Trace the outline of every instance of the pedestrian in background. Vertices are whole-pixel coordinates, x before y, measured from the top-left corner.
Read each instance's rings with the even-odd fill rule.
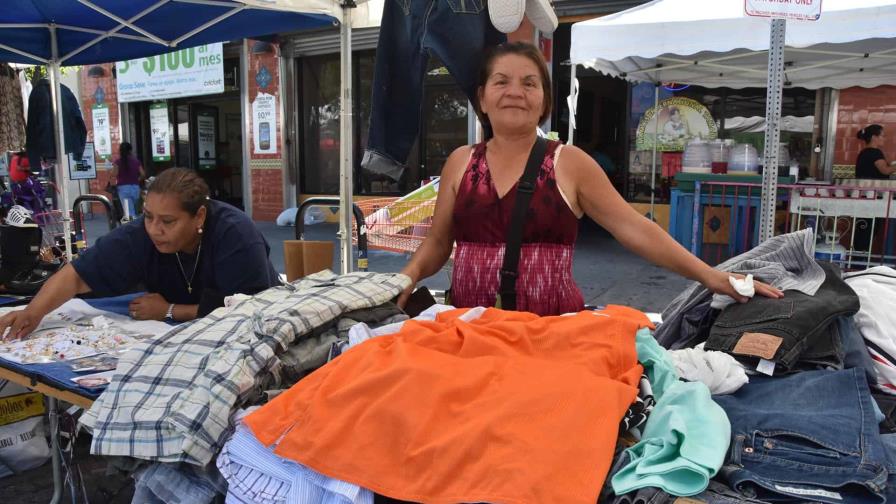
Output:
[[[113,183],[117,185],[118,194],[122,202],[125,219],[130,220],[135,218],[137,214],[137,205],[140,195],[140,180],[145,179],[145,173],[141,163],[133,154],[131,144],[127,142],[120,143],[119,158],[114,161],[114,165],[111,176]]]

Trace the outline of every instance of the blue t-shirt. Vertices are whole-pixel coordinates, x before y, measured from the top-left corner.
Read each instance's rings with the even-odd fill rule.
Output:
[[[270,246],[245,213],[223,202],[210,201],[195,276],[191,282],[192,293],[188,292],[187,284],[197,260],[196,255],[179,253],[183,273],[174,254],[160,253],[149,239],[142,217],[115,229],[101,238],[73,261],[73,266],[94,294],[105,297],[123,294],[142,288],[151,293],[158,293],[170,303],[183,304],[199,304],[204,295],[227,296],[237,293],[254,294],[279,284],[279,277],[269,259]]]

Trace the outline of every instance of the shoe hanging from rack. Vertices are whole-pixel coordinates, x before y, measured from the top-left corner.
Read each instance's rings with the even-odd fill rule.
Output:
[[[524,16],[528,17],[534,26],[543,33],[551,33],[557,28],[558,20],[549,0],[488,0],[488,8],[490,20],[497,30],[504,33],[510,33],[516,31],[522,22]]]

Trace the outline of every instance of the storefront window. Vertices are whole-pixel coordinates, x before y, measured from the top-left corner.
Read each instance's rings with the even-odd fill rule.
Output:
[[[424,125],[422,133],[425,140],[421,154],[422,161],[419,180],[414,181],[418,183],[426,178],[439,175],[448,156],[457,148],[467,143],[468,100],[465,94],[456,85],[444,66],[434,66],[432,61],[427,78],[427,86],[424,92]],[[437,60],[435,64],[442,65]]]
[[[339,118],[340,66],[338,55],[305,58],[301,66],[302,126],[302,150],[301,182],[303,193],[337,194],[339,190]],[[365,90],[355,90],[359,94]]]
[[[744,89],[710,88],[669,84],[659,88],[659,101],[677,97],[693,99],[704,107],[715,124],[719,138],[732,140],[738,144],[749,144],[755,148],[761,158],[764,151],[766,95],[766,89],[748,88]],[[662,166],[663,153],[657,152],[655,172],[651,169],[653,165],[653,152],[649,150],[638,150],[637,137],[639,125],[647,112],[654,106],[655,85],[648,83],[632,85],[629,127],[629,157],[625,196],[630,201],[647,202],[653,190],[656,202],[667,203],[674,180],[670,171]],[[815,117],[817,91],[795,88],[786,88],[783,93],[780,141],[786,154],[781,162],[787,164],[793,163],[799,165],[801,173],[806,174],[818,164],[817,156],[813,149],[813,129],[817,129],[819,118]],[[651,176],[655,178],[651,189]]]
[[[176,107],[176,135],[177,143],[176,154],[177,166],[182,167],[192,167],[191,159],[190,138],[190,116],[188,104],[181,104]]]
[[[420,186],[421,182],[440,173],[445,160],[454,149],[467,143],[467,99],[439,60],[434,57],[430,59],[425,82],[420,128],[420,138],[412,149],[407,163],[408,169],[406,174],[399,182],[363,172],[360,165],[367,141],[375,60],[374,51],[355,53],[354,61],[355,139],[355,190],[358,195],[401,195]],[[300,64],[301,74],[301,143],[300,190],[306,194],[337,194],[339,190],[339,96],[340,82],[339,55],[304,57]]]

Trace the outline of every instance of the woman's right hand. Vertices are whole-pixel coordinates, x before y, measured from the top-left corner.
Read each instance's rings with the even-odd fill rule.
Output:
[[[4,340],[20,339],[31,333],[40,323],[43,317],[38,316],[32,313],[27,308],[11,312],[0,318],[0,340]]]
[[[416,287],[416,281],[412,276],[412,283],[399,295],[396,303],[400,309],[404,310],[407,304],[409,298],[414,291]]]

